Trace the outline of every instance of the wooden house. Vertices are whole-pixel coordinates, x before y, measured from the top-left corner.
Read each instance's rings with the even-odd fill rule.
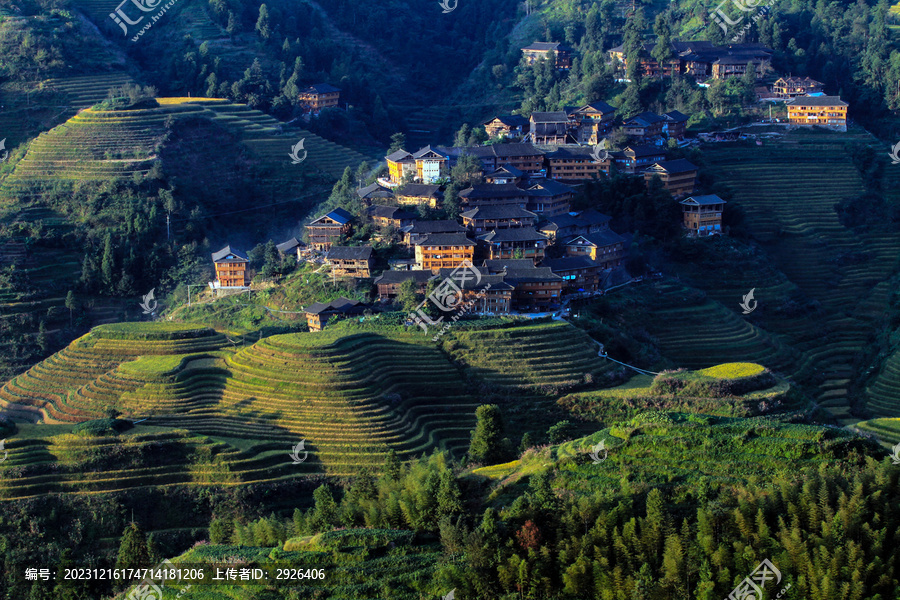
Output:
[[[459,214],[467,230],[473,233],[480,233],[496,229],[503,229],[530,226],[534,226],[537,219],[537,215],[518,206],[512,205],[488,205],[474,208]]]
[[[661,136],[663,132],[663,126],[666,120],[661,116],[649,111],[645,111],[628,119],[623,122],[621,129],[625,135],[642,140],[649,140]]]
[[[825,84],[807,77],[780,77],[773,85],[773,92],[775,97],[783,99],[792,99],[801,96],[822,92]]]
[[[620,171],[631,174],[638,173],[655,163],[665,160],[665,150],[659,146],[651,145],[629,145],[619,152],[611,152],[614,162]]]
[[[326,83],[319,83],[311,86],[300,92],[298,99],[299,105],[309,112],[316,113],[325,108],[338,107],[341,89]]]
[[[377,182],[370,185],[357,189],[357,196],[367,204],[382,202],[395,197],[391,189],[387,188]]]
[[[403,243],[408,246],[413,246],[426,237],[433,234],[465,234],[466,229],[455,220],[416,220],[410,225],[403,228]]]
[[[375,204],[366,208],[367,215],[370,221],[378,227],[394,227],[399,229],[410,225],[417,219],[417,215],[396,206],[379,205]]]
[[[789,124],[800,126],[811,126],[816,125],[844,132],[847,130],[847,115],[848,103],[844,102],[837,96],[801,96],[787,102]]]
[[[544,258],[540,266],[549,268],[555,274],[561,277],[563,285],[562,293],[577,293],[594,292],[598,290],[600,285],[600,273],[603,269],[601,262],[592,260],[587,256],[565,256],[557,259]]]
[[[529,121],[520,115],[509,115],[507,116],[498,116],[484,123],[483,125],[489,138],[520,138],[529,132]]]
[[[715,195],[705,195],[701,196],[692,196],[678,203],[683,207],[683,223],[689,234],[694,237],[702,237],[721,234],[722,224],[722,214],[726,201]]]
[[[460,204],[467,209],[484,206],[508,205],[517,206],[524,209],[528,203],[528,195],[526,191],[512,183],[504,184],[476,184],[459,192]]]
[[[547,172],[547,178],[559,181],[581,181],[599,178],[609,175],[613,158],[608,155],[600,161],[594,155],[593,148],[581,146],[561,146],[554,151],[546,154]]]
[[[396,185],[400,185],[406,181],[407,176],[415,177],[417,173],[416,168],[416,162],[412,154],[402,149],[400,149],[386,156],[385,158],[388,168],[389,183]]]
[[[373,264],[373,248],[369,246],[331,246],[326,255],[326,263],[331,265],[333,274],[340,277],[370,277]]]
[[[307,244],[306,244],[295,237],[276,245],[276,247],[279,253],[284,256],[289,255],[295,255],[298,261],[307,253]]]
[[[664,119],[662,126],[662,132],[666,137],[678,140],[683,139],[687,129],[688,116],[676,110],[672,110],[660,116]]]
[[[547,236],[552,244],[557,240],[563,240],[578,235],[584,235],[608,230],[611,217],[592,209],[588,209],[576,214],[570,213],[550,217],[536,229]]]
[[[535,263],[543,259],[548,242],[547,236],[536,231],[533,225],[514,228],[496,229],[477,236],[478,243],[481,254],[485,259],[511,259],[515,258],[530,259]]]
[[[385,272],[374,281],[377,291],[379,299],[383,301],[389,301],[395,299],[399,293],[401,286],[407,281],[412,280],[416,286],[417,292],[423,294],[426,292],[427,282],[435,276],[431,270],[390,270]]]
[[[435,184],[407,183],[394,189],[394,196],[397,202],[402,205],[425,205],[436,209],[440,204],[442,200],[441,187]]]
[[[659,177],[665,189],[671,193],[673,197],[679,197],[683,195],[692,194],[694,190],[698,171],[698,167],[685,159],[676,159],[678,160],[660,161],[655,163],[643,171],[644,178],[648,187],[654,176]]]
[[[456,268],[465,260],[472,261],[474,257],[475,242],[467,238],[465,233],[435,233],[426,236],[415,243],[415,252],[416,262],[419,269],[430,270],[436,273],[442,268]]]
[[[216,289],[223,288],[240,288],[248,286],[249,282],[247,274],[248,259],[245,254],[227,245],[219,251],[212,254],[212,261],[214,262],[216,277],[212,287]]]
[[[525,172],[508,165],[504,165],[491,172],[485,174],[485,182],[491,184],[519,184],[525,176]]]
[[[558,69],[568,69],[571,67],[572,49],[558,42],[535,42],[521,49],[526,64],[532,64],[542,59],[551,60],[551,54],[555,59],[555,67]]]
[[[542,152],[529,143],[502,143],[483,146],[477,146],[457,150],[457,153],[466,152],[479,158],[486,172],[491,172],[502,166],[510,166],[526,173],[539,173],[543,170],[544,156]]]
[[[427,184],[431,184],[447,174],[448,170],[449,157],[435,150],[430,145],[424,147],[412,155],[412,159],[415,161],[416,169],[416,180],[420,183]]]
[[[513,286],[512,303],[514,309],[522,311],[547,311],[559,306],[562,293],[563,281],[561,277],[553,273],[549,267],[536,267],[530,259],[511,259],[504,260],[490,259],[483,262],[484,266],[489,274],[502,275],[503,281]]]
[[[343,236],[349,235],[352,229],[353,215],[341,208],[337,208],[311,222],[306,227],[310,247],[319,251],[326,251]]]
[[[462,294],[460,304],[470,306],[465,311],[469,314],[494,315],[504,315],[510,313],[514,289],[512,285],[504,281],[503,275],[481,274],[480,278],[475,277],[467,278],[461,281],[457,278],[452,279],[454,285],[461,290]],[[452,275],[454,270],[448,268],[440,270],[436,278],[444,280]]]
[[[306,316],[308,327],[311,332],[321,331],[326,325],[329,320],[332,320],[336,317],[345,317],[363,314],[369,307],[356,300],[349,299],[342,297],[327,303],[322,303],[318,302],[311,305],[304,309]]]
[[[563,110],[554,112],[533,112],[530,118],[530,131],[529,136],[532,142],[538,144],[558,145],[567,143],[570,138],[570,131],[574,130],[574,125]]]
[[[529,181],[526,186],[528,201],[526,209],[540,216],[547,217],[568,213],[570,209],[570,202],[576,193],[573,188],[552,179],[538,178]]]
[[[601,268],[606,269],[620,266],[624,257],[624,245],[625,239],[610,229],[585,235],[578,235],[564,243],[567,256],[585,256],[601,265]]]
[[[615,120],[615,108],[603,102],[595,102],[578,108],[574,108],[566,111],[570,120],[576,123],[577,128],[576,139],[579,144],[586,144],[593,145],[598,144],[603,136],[611,131]]]

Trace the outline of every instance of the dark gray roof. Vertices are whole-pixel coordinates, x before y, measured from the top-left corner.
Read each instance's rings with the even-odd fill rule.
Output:
[[[406,211],[397,206],[373,205],[366,208],[367,214],[371,217],[378,217],[390,219],[407,220],[413,220],[417,218],[417,214]]]
[[[483,125],[490,123],[495,120],[498,120],[505,125],[509,127],[523,127],[528,124],[528,120],[519,115],[505,115],[503,116],[497,116],[484,122]]]
[[[473,246],[476,244],[467,237],[465,233],[434,233],[428,235],[416,242],[417,246]]]
[[[411,156],[416,159],[421,158],[426,155],[430,153],[438,154],[440,157],[447,158],[444,154],[434,149],[429,145],[425,146],[416,152]]]
[[[409,280],[413,280],[418,284],[425,283],[434,276],[430,270],[390,270],[384,272],[381,276],[375,279],[374,284],[399,284]]]
[[[488,198],[524,198],[528,195],[525,190],[512,183],[507,183],[503,184],[476,184],[459,192],[459,197],[469,200]]]
[[[623,149],[623,153],[625,153],[629,150],[631,150],[635,157],[641,157],[659,155],[665,156],[665,150],[655,145],[630,145]]]
[[[688,121],[688,116],[676,110],[671,111],[667,112],[662,115],[667,121],[674,122],[684,122]]]
[[[395,195],[400,196],[427,197],[439,195],[440,189],[439,185],[430,184],[408,183],[395,189]]]
[[[478,239],[490,243],[495,243],[515,241],[524,241],[547,240],[547,236],[537,231],[531,226],[525,226],[523,227],[497,229],[487,233],[478,236]]]
[[[294,250],[298,247],[302,247],[306,246],[306,244],[294,237],[280,244],[276,245],[277,251],[284,253],[289,252]]]
[[[723,204],[727,202],[714,194],[706,195],[692,196],[681,201],[679,204],[700,205],[706,205]]]
[[[501,165],[492,172],[484,176],[488,177],[509,176],[516,177],[520,177],[524,176],[524,172],[516,168],[509,165]]]
[[[529,197],[553,197],[568,193],[574,193],[574,189],[570,186],[564,184],[552,179],[543,178],[538,180],[532,180],[529,185],[527,191]]]
[[[373,249],[371,246],[331,246],[326,255],[326,260],[367,260],[372,257]]]
[[[412,158],[412,154],[402,149],[400,149],[386,156],[386,160],[397,162],[405,159]]]
[[[423,220],[419,220],[412,224],[408,231],[409,233],[418,234],[449,233],[465,232],[465,228],[454,220],[433,220],[429,221]]]
[[[602,231],[584,235],[578,235],[567,241],[565,245],[573,245],[578,239],[583,239],[593,245],[599,247],[603,247],[619,243],[624,243],[625,239],[621,236],[611,230],[604,230]]]
[[[480,280],[476,282],[476,278],[467,278],[463,281],[453,280],[457,285],[461,285],[462,289],[473,290],[478,290],[486,287],[490,283],[490,290],[512,290],[513,286],[504,281],[504,276],[495,274],[491,275],[487,274],[482,274]],[[447,268],[441,268],[438,277],[443,278],[449,277],[455,269]]]
[[[650,166],[644,171],[655,170],[654,167],[659,167],[669,173],[681,173],[698,170],[698,167],[686,159],[674,159],[676,160],[659,161]]]
[[[529,269],[506,269],[503,280],[514,283],[521,283],[547,281],[556,281],[561,280],[560,276],[553,273],[549,267],[533,267]]]
[[[213,262],[227,263],[228,262],[247,262],[248,259],[244,253],[227,245],[224,248],[212,254],[212,258]]]
[[[317,93],[322,94],[327,93],[340,92],[341,89],[326,83],[318,83],[310,86],[300,93]]]
[[[357,195],[361,198],[390,197],[394,196],[393,193],[390,189],[382,187],[379,183],[374,183],[357,190]]]
[[[363,312],[367,307],[358,301],[344,297],[340,297],[327,303],[317,302],[305,308],[305,312],[309,314],[320,314],[324,312],[330,311],[348,314]]]
[[[536,219],[537,215],[516,205],[488,205],[474,208],[460,214],[461,217],[472,219],[499,219],[532,218]]]
[[[482,264],[489,272],[494,273],[500,272],[509,269],[525,269],[534,268],[534,263],[532,259],[485,259]]]
[[[531,44],[521,49],[524,50],[547,51],[556,51],[560,50],[569,51],[572,49],[558,42],[540,42],[536,41]]]
[[[543,156],[542,152],[530,143],[498,143],[485,146],[477,146],[459,149],[460,154],[464,150],[480,158],[486,158],[490,157],[497,158],[503,158],[523,156]]]
[[[839,96],[800,96],[784,103],[788,105],[799,106],[848,106],[848,103],[841,100]]]
[[[555,273],[579,269],[594,268],[598,268],[602,265],[597,261],[592,260],[586,256],[567,256],[554,259],[546,258],[541,262],[541,266],[550,268]]]
[[[534,112],[531,116],[531,121],[538,123],[560,123],[558,122],[568,123],[569,121],[567,114],[563,111],[554,111],[552,112]]]
[[[582,106],[572,111],[573,112],[588,112],[584,110],[589,108],[605,114],[608,113],[615,112],[616,108],[604,102],[598,101],[596,102],[590,103]]]
[[[560,146],[554,151],[547,154],[547,158],[552,159],[561,159],[570,158],[589,159],[593,160],[592,154],[593,152],[593,148],[589,146],[578,146],[568,145],[566,146]]]

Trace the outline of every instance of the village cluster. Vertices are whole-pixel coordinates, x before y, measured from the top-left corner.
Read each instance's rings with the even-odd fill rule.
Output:
[[[647,186],[656,178],[681,206],[686,235],[700,237],[722,234],[723,198],[710,194],[695,195],[698,167],[684,158],[668,160],[666,147],[685,145],[688,117],[677,110],[659,114],[648,111],[621,119],[610,104],[595,102],[558,111],[532,113],[528,119],[518,115],[499,115],[481,124],[494,143],[465,147],[427,146],[413,152],[401,148],[386,155],[387,174],[356,192],[366,208],[365,220],[380,230],[396,230],[409,258],[389,260],[389,268],[373,279],[379,302],[392,303],[405,282],[412,281],[419,292],[424,294],[430,280],[445,280],[460,264],[476,264],[482,277],[461,283],[461,300],[471,313],[490,315],[558,311],[564,298],[596,294],[629,278],[622,266],[631,235],[610,230],[611,217],[594,210],[572,211],[571,202],[581,184],[617,172],[643,178]],[[306,242],[293,238],[276,246],[282,254],[296,254],[298,260],[321,256],[336,278],[373,278],[374,247],[339,245],[362,224],[352,213],[338,207],[304,225]],[[682,74],[705,80],[743,75],[752,64],[758,75],[770,71],[771,50],[759,44],[734,44],[723,48],[704,42],[672,42],[673,61],[660,66],[652,57],[652,44],[642,53],[641,66],[646,77]],[[758,98],[784,100],[790,125],[817,125],[845,131],[847,104],[837,97],[823,95],[822,84],[809,78],[781,77],[770,87],[757,88]],[[442,208],[448,175],[463,156],[475,157],[481,165],[480,180],[458,192],[459,219],[423,220],[416,207]],[[248,287],[247,256],[228,246],[212,255],[217,277],[209,286],[220,294]],[[332,316],[362,313],[370,307],[345,297],[329,303],[316,303],[305,309],[310,330],[320,330]],[[560,70],[571,66],[571,51],[560,43],[536,42],[522,49],[526,63],[551,59]],[[303,91],[311,113],[338,105],[340,90],[325,83]],[[606,150],[605,139],[612,135],[628,141],[618,150]],[[625,65],[627,60],[621,47],[610,50],[611,58]]]

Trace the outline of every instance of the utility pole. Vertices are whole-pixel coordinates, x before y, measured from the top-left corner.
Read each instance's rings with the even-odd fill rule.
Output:
[[[167,211],[167,241],[171,240],[170,239],[170,212]]]

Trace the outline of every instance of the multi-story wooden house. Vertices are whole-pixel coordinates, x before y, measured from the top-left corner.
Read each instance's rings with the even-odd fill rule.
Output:
[[[482,233],[490,230],[534,226],[537,219],[536,214],[514,205],[488,205],[475,208],[460,214],[463,224],[470,233]]]
[[[470,314],[493,315],[508,315],[511,309],[514,289],[512,285],[504,281],[503,275],[484,274],[487,270],[479,269],[481,273],[480,278],[471,277],[461,281],[457,278],[452,278],[452,283],[463,292],[459,304],[468,306],[466,313]],[[445,268],[441,270],[435,277],[440,281],[444,281],[453,274],[454,269]]]
[[[571,66],[571,59],[572,49],[558,42],[536,42],[522,48],[524,59],[527,64],[532,64],[541,59],[551,60],[551,55],[554,57],[556,69],[569,69]]]
[[[483,125],[489,138],[522,138],[529,130],[529,120],[519,115],[508,115],[506,116],[498,116],[484,123]]]
[[[691,237],[700,237],[721,234],[722,228],[722,213],[726,202],[716,195],[691,196],[679,203],[683,208],[683,224]]]
[[[370,307],[355,300],[350,299],[343,297],[339,298],[327,303],[322,303],[318,302],[311,305],[304,309],[306,316],[308,327],[311,332],[321,331],[326,325],[328,321],[338,318],[363,314]]]
[[[526,209],[540,216],[547,217],[568,213],[570,209],[570,202],[576,193],[573,188],[552,179],[538,178],[530,180],[525,186],[528,197]]]
[[[369,246],[331,246],[326,255],[326,263],[331,265],[334,276],[345,277],[370,277],[373,264],[373,248]]]
[[[460,204],[467,210],[477,207],[505,205],[517,206],[524,209],[528,203],[528,193],[513,183],[504,184],[476,184],[459,192]]]
[[[643,171],[644,178],[648,186],[655,175],[659,177],[665,189],[669,191],[675,198],[694,193],[698,167],[685,159],[662,161],[655,163]]]
[[[660,116],[664,119],[662,126],[662,132],[666,137],[678,140],[682,139],[686,133],[687,123],[689,119],[688,116],[676,110],[672,110]]]
[[[300,92],[298,98],[298,102],[301,107],[310,112],[316,113],[325,108],[337,107],[339,103],[341,89],[326,83],[319,83],[311,86]]]
[[[554,112],[534,112],[530,118],[530,131],[529,135],[532,142],[538,144],[558,145],[567,143],[567,141],[576,141],[571,138],[570,134],[574,129],[574,124],[568,117],[564,111],[556,111]]]
[[[357,189],[357,196],[367,204],[382,202],[387,199],[393,199],[394,195],[390,188],[385,187],[377,182],[370,185],[363,187]]]
[[[276,245],[277,250],[282,256],[295,255],[298,261],[307,253],[307,244],[299,240],[295,236],[286,241]]]
[[[775,97],[783,99],[792,99],[801,96],[822,92],[825,84],[807,77],[780,77],[773,85],[773,92]]]
[[[406,211],[397,206],[373,205],[366,208],[367,215],[371,222],[378,227],[390,227],[401,228],[412,224],[417,218],[417,214]]]
[[[430,145],[422,148],[411,156],[416,164],[416,180],[420,183],[427,184],[431,184],[447,174],[448,169],[449,157],[435,150]]]
[[[315,219],[306,226],[308,237],[309,246],[318,251],[326,251],[343,236],[349,235],[352,229],[353,215],[341,208],[336,208],[330,212]]]
[[[624,238],[611,230],[606,230],[584,235],[578,235],[566,242],[565,247],[566,254],[570,256],[585,256],[600,264],[601,268],[606,269],[620,266],[624,257]]]
[[[416,162],[412,154],[402,149],[400,149],[386,156],[385,158],[388,168],[389,183],[395,185],[399,185],[405,182],[409,178],[415,177],[417,173]]]
[[[415,252],[416,262],[419,269],[430,270],[436,273],[443,268],[456,268],[465,260],[472,261],[474,257],[475,242],[467,238],[465,233],[437,233],[428,235],[415,243]]]
[[[625,147],[621,152],[610,152],[617,167],[620,171],[631,174],[637,173],[657,162],[665,160],[665,150],[659,146],[649,145],[631,145]]]
[[[593,148],[581,146],[561,146],[557,149],[545,155],[547,167],[547,178],[559,181],[580,181],[601,178],[609,175],[613,158],[607,154],[599,160],[594,154]]]
[[[789,124],[800,126],[820,126],[844,132],[847,130],[847,115],[848,103],[844,102],[837,96],[801,96],[787,102]]]
[[[634,116],[624,121],[621,127],[622,132],[626,135],[641,140],[649,140],[661,136],[663,132],[663,126],[666,121],[665,118],[652,112],[646,111]]]
[[[611,217],[592,209],[588,209],[576,214],[569,213],[555,216],[549,218],[536,229],[548,237],[553,244],[558,240],[563,241],[576,235],[585,235],[602,231],[608,230]]]
[[[212,260],[215,266],[216,280],[212,284],[214,289],[227,288],[242,288],[248,286],[249,282],[247,272],[248,259],[245,254],[227,245],[219,251],[212,254]]]
[[[383,301],[389,301],[395,299],[399,293],[401,286],[407,281],[412,280],[415,284],[418,293],[424,294],[427,286],[427,282],[435,276],[431,270],[390,270],[385,272],[374,281],[377,291],[379,299]]]
[[[603,102],[596,102],[579,107],[566,110],[567,115],[577,126],[576,140],[580,144],[588,144],[593,145],[598,144],[603,136],[611,131],[615,120],[615,108]]]
[[[394,196],[397,202],[402,205],[425,205],[436,209],[440,204],[442,200],[441,187],[435,184],[407,183],[394,189]]]
[[[433,234],[465,234],[467,230],[455,220],[417,220],[410,225],[403,228],[403,243],[408,246],[413,246],[426,237]]]
[[[499,167],[492,172],[485,174],[485,182],[491,184],[518,184],[523,180],[525,175],[524,172],[508,165]]]
[[[543,170],[544,154],[530,143],[502,143],[483,146],[478,146],[455,150],[459,154],[465,152],[474,155],[481,161],[486,172],[491,172],[502,166],[510,166],[527,173],[539,173]]]
[[[562,293],[563,281],[561,277],[553,273],[549,267],[536,267],[530,259],[491,259],[483,261],[483,266],[490,274],[503,276],[503,281],[513,286],[512,301],[513,308],[520,311],[545,311],[559,305]]]
[[[672,59],[661,66],[654,56],[655,43],[645,43],[640,54],[641,72],[648,77],[666,77],[678,74],[689,75],[699,80],[704,80],[711,76],[717,78],[742,75],[749,63],[753,63],[759,76],[769,70],[773,51],[763,45],[754,43],[732,44],[725,46],[717,46],[708,41],[671,42]],[[623,44],[608,51],[612,59],[622,65],[623,69],[627,69],[627,60]]]
[[[477,236],[478,244],[481,256],[486,259],[511,259],[515,258],[530,259],[535,263],[543,259],[548,242],[547,236],[536,231],[533,226],[525,226],[516,228],[496,229]]]
[[[594,292],[599,289],[602,265],[599,261],[595,261],[586,256],[565,256],[557,259],[544,258],[540,266],[550,268],[553,273],[561,277],[563,282],[563,293],[575,293]]]

